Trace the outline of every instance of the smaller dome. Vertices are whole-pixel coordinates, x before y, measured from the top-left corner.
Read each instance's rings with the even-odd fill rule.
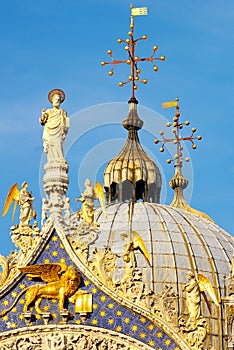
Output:
[[[160,199],[160,194],[162,182],[160,172],[158,167],[148,155],[141,145],[138,135],[138,130],[142,128],[143,122],[138,116],[136,107],[138,103],[131,101],[128,117],[123,121],[123,125],[128,131],[128,138],[123,148],[118,155],[109,162],[104,172],[104,185],[107,195],[107,199],[109,203],[118,199],[118,201],[140,200],[159,203]]]

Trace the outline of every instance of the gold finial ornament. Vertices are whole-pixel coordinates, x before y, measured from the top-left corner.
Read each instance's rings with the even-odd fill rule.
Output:
[[[131,4],[130,9],[131,9],[130,24],[130,31],[128,31],[128,38],[124,40],[120,38],[116,41],[120,44],[127,44],[124,49],[128,52],[128,59],[116,60],[112,54],[112,50],[107,51],[108,55],[111,57],[112,61],[108,62],[101,62],[101,65],[104,66],[111,63],[112,67],[108,74],[111,76],[114,74],[114,69],[116,65],[126,63],[130,66],[130,74],[128,80],[124,82],[119,83],[120,88],[130,82],[132,86],[132,92],[131,101],[135,101],[135,92],[138,88],[137,83],[141,82],[141,83],[145,84],[149,83],[147,79],[141,79],[140,76],[141,71],[138,67],[138,63],[147,61],[152,63],[154,71],[157,72],[159,68],[155,65],[154,61],[158,60],[163,61],[165,60],[165,56],[155,57],[155,54],[158,49],[158,46],[153,46],[153,52],[151,56],[142,58],[135,55],[135,51],[137,42],[141,40],[147,40],[147,36],[143,34],[140,38],[134,39],[134,17],[140,15],[147,15],[147,7],[141,8],[134,8]]]
[[[169,164],[173,162],[175,163],[175,173],[173,178],[169,182],[170,186],[174,191],[174,198],[170,205],[170,206],[186,210],[188,211],[204,217],[210,221],[213,221],[209,216],[204,213],[190,207],[186,201],[183,195],[183,191],[188,185],[188,180],[183,177],[182,171],[182,167],[183,161],[188,162],[191,160],[187,157],[183,157],[183,149],[182,142],[187,141],[191,142],[193,149],[196,149],[196,144],[195,146],[194,140],[200,140],[203,138],[200,136],[194,136],[197,128],[192,128],[190,136],[185,137],[180,135],[180,130],[191,123],[189,121],[181,122],[178,102],[180,101],[178,97],[173,101],[162,103],[162,107],[165,108],[175,107],[176,109],[175,116],[172,123],[170,121],[165,125],[168,127],[172,127],[172,134],[175,135],[171,138],[166,138],[163,131],[158,132],[162,136],[162,140],[156,139],[154,141],[155,144],[162,143],[162,145],[160,148],[160,152],[164,152],[165,144],[169,143],[173,143],[176,147],[176,153],[172,159],[168,159],[167,162]]]
[[[162,107],[165,108],[175,107],[176,109],[175,116],[173,119],[173,123],[168,122],[166,125],[168,127],[173,127],[172,130],[173,135],[174,133],[174,137],[170,138],[166,138],[163,131],[160,131],[160,135],[162,136],[162,140],[155,139],[153,143],[159,144],[157,143],[162,143],[162,145],[159,152],[163,152],[165,144],[170,143],[174,143],[176,146],[176,153],[174,157],[174,159],[168,159],[167,162],[169,164],[174,161],[177,165],[182,165],[182,161],[188,162],[190,158],[183,158],[183,147],[181,144],[182,141],[190,141],[192,144],[192,148],[196,150],[196,144],[195,146],[194,140],[200,140],[203,138],[200,136],[194,136],[195,132],[196,132],[196,128],[192,128],[192,131],[190,136],[184,137],[180,135],[180,130],[182,130],[184,126],[188,126],[190,123],[189,121],[181,122],[180,121],[180,115],[178,101],[179,103],[179,98],[177,97],[175,101],[166,102],[162,104]]]

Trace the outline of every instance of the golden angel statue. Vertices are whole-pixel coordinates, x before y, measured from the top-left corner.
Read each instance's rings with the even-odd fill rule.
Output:
[[[25,293],[25,302],[23,312],[27,312],[30,305],[35,301],[35,309],[37,313],[42,314],[44,310],[41,310],[40,305],[42,298],[51,299],[57,299],[59,303],[59,307],[60,311],[64,311],[64,306],[65,300],[73,296],[77,291],[81,281],[81,277],[77,270],[70,266],[67,267],[65,263],[53,263],[49,264],[40,264],[23,267],[18,269],[22,272],[31,278],[39,278],[43,281],[48,283],[46,284],[37,284],[29,286],[22,290],[9,308],[4,310],[0,313],[0,317],[1,317],[8,313],[16,304],[22,295]]]
[[[201,296],[198,282],[193,272],[192,271],[188,271],[186,275],[189,282],[185,284],[184,288],[183,288],[186,293],[186,303],[188,308],[189,316],[187,323],[192,322],[194,322],[199,319],[201,312],[201,308],[200,304],[201,300]]]
[[[105,203],[104,192],[102,187],[100,183],[96,182],[94,189],[92,186],[90,179],[86,179],[85,184],[85,189],[83,193],[81,193],[82,197],[81,197],[76,200],[79,201],[83,204],[79,213],[80,218],[84,220],[85,223],[90,224],[98,225],[98,224],[94,222],[94,199],[98,199],[102,207],[104,213],[106,216],[106,208]]]
[[[131,235],[129,239],[128,237],[129,237],[126,232],[121,232],[120,237],[126,241],[126,243],[124,247],[124,251],[122,256],[124,261],[131,264],[131,266],[135,268],[137,266],[136,261],[135,250],[140,250],[147,262],[149,266],[151,266],[150,261],[150,257],[144,242],[142,238],[139,233],[135,231],[131,231]]]
[[[65,94],[62,90],[58,89],[54,89],[49,92],[48,96],[48,100],[53,104],[53,108],[45,110],[45,109],[42,110],[42,114],[40,118],[40,124],[44,126],[43,138],[43,142],[44,150],[47,156],[48,163],[53,162],[65,162],[63,151],[63,143],[68,132],[69,126],[69,119],[65,110],[60,108],[60,104],[65,100]]]
[[[18,184],[16,183],[11,187],[6,198],[6,199],[3,211],[2,216],[6,215],[13,201],[15,201],[13,210],[12,215],[12,221],[14,221],[14,215],[18,204],[20,207],[20,226],[29,226],[30,221],[31,219],[36,217],[36,212],[34,211],[32,203],[35,198],[33,197],[31,192],[28,192],[28,186],[27,182],[23,182],[22,186],[21,187],[21,191],[18,187]]]
[[[206,291],[214,302],[216,306],[219,306],[219,304],[213,288],[211,283],[207,277],[201,274],[197,274],[197,278],[195,275],[192,271],[188,271],[187,274],[187,278],[190,282],[186,284],[185,283],[184,290],[186,293],[186,303],[188,308],[189,314],[189,318],[186,324],[190,324],[195,322],[200,318],[201,314],[201,304],[200,306],[201,298],[201,294],[202,292],[210,312],[210,308],[209,303],[206,296],[204,292]]]

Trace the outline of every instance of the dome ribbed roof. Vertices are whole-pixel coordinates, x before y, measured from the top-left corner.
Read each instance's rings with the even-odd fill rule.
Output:
[[[151,274],[147,273],[148,281],[152,285],[164,282],[168,280],[176,285],[185,282],[186,278],[186,271],[193,269],[205,274],[214,284],[218,288],[222,288],[223,284],[223,274],[227,274],[230,270],[230,265],[232,258],[234,243],[234,238],[216,224],[204,218],[184,210],[154,203],[139,202],[134,204],[134,212],[132,222],[132,230],[136,231],[140,234],[144,241],[151,258],[151,264],[154,268],[149,268],[141,253],[137,252],[139,261],[137,265],[151,271]],[[107,218],[103,215],[101,209],[96,209],[96,219],[100,226],[102,234],[95,244],[98,247],[108,246],[115,250],[122,250],[124,243],[120,236],[121,232],[129,230],[129,203],[112,204],[107,207]],[[163,276],[162,280],[162,271],[164,271]]]
[[[234,246],[234,238],[213,222],[203,217],[179,208],[153,203],[139,202],[134,204],[134,207],[131,226],[131,230],[139,233],[143,240],[148,251],[150,258],[151,268],[148,264],[142,253],[138,250],[135,251],[137,262],[137,267],[143,272],[143,281],[147,286],[148,290],[152,290],[156,293],[161,292],[166,284],[170,285],[178,296],[178,310],[184,309],[185,299],[183,291],[183,287],[187,282],[186,273],[191,270],[202,274],[210,280],[219,301],[223,295],[224,285],[224,275],[229,274]],[[108,247],[120,256],[124,251],[123,232],[129,234],[130,230],[129,217],[129,203],[120,203],[107,206],[107,218],[103,215],[101,210],[97,208],[95,214],[97,222],[100,224],[101,234],[94,246],[100,248]],[[209,321],[210,326],[214,336],[220,337],[221,317],[220,310],[213,312],[211,316],[203,299],[202,306],[202,313]],[[124,260],[119,258],[116,279],[120,278],[124,273]],[[217,329],[217,322],[219,325]]]

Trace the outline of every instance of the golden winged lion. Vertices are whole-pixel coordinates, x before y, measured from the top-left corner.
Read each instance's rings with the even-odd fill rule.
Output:
[[[24,289],[17,297],[13,303],[9,308],[4,310],[0,313],[0,317],[1,317],[8,313],[16,304],[22,295],[25,293],[26,297],[26,303],[25,301],[23,312],[27,312],[29,305],[35,302],[35,309],[38,314],[42,314],[43,312],[40,307],[40,304],[43,298],[48,299],[57,299],[59,303],[59,308],[61,312],[64,308],[65,300],[73,296],[77,291],[81,281],[81,277],[77,270],[70,266],[67,267],[66,264],[60,263],[53,263],[49,264],[40,264],[19,268],[19,270],[26,274],[29,278],[40,278],[48,284],[38,284],[30,286]]]

